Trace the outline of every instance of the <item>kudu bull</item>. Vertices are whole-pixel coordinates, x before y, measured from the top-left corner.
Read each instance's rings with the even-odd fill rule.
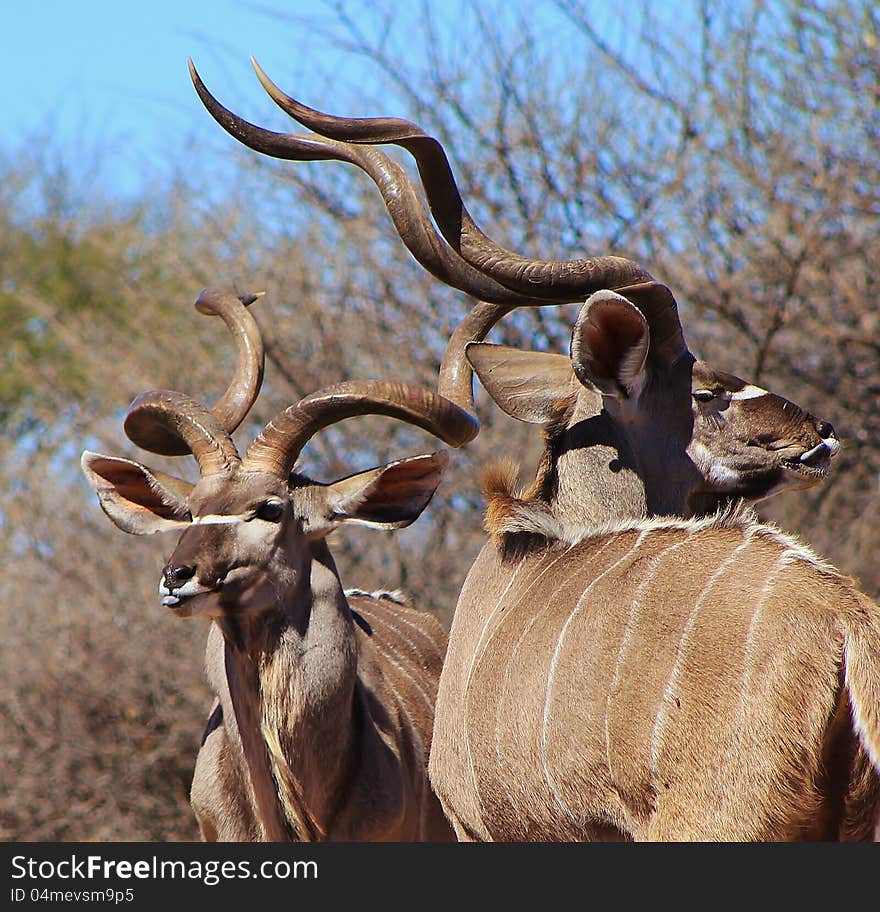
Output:
[[[673,294],[634,262],[612,255],[568,262],[527,259],[497,246],[477,228],[463,204],[441,145],[414,125],[394,118],[344,119],[313,111],[281,92],[254,63],[259,78],[274,101],[293,118],[323,135],[279,134],[254,126],[223,107],[207,90],[190,62],[191,77],[202,102],[221,126],[245,145],[269,156],[293,160],[337,160],[356,165],[375,181],[402,241],[424,267],[447,284],[482,299],[453,333],[441,366],[438,392],[473,415],[472,365],[497,404],[514,417],[545,426],[546,447],[535,490],[565,522],[584,523],[629,516],[706,514],[735,498],[760,499],[785,488],[808,486],[825,475],[840,446],[833,427],[778,396],[695,359],[686,346]],[[571,358],[479,343],[503,316],[516,308],[583,301],[591,293],[572,334]],[[441,232],[437,233],[407,172],[382,152],[364,143],[396,143],[416,156],[427,199]]]
[[[396,383],[373,381],[343,383],[314,393],[274,416],[240,459],[230,435],[254,402],[262,374],[262,348],[255,324],[234,296],[206,289],[196,306],[224,316],[239,344],[239,364],[232,385],[211,411],[180,392],[156,390],[138,396],[124,419],[128,438],[146,450],[167,455],[193,453],[202,477],[194,486],[129,460],[84,452],[81,465],[108,516],[121,530],[136,534],[184,530],[164,570],[159,589],[163,604],[182,617],[213,618],[207,658],[209,679],[219,699],[197,761],[191,798],[204,838],[211,840],[389,840],[448,839],[452,834],[428,783],[426,768],[437,684],[446,643],[439,623],[389,597],[345,596],[326,542],[327,535],[347,522],[383,529],[399,528],[414,521],[432,497],[447,461],[444,453],[407,458],[324,485],[292,471],[302,447],[318,430],[355,415],[382,414],[419,426],[456,447],[473,437],[477,427],[466,413],[435,394]]]
[[[273,134],[242,121],[211,98],[193,70],[195,84],[209,111],[229,132],[258,151],[288,159],[338,159],[358,165],[376,181],[400,236],[417,259],[441,280],[483,299],[454,335],[441,370],[441,391],[473,411],[468,358],[498,404],[516,417],[545,424],[546,450],[532,491],[521,497],[504,471],[488,476],[490,542],[470,571],[458,603],[440,691],[431,760],[431,776],[461,838],[850,838],[870,836],[877,805],[878,610],[846,580],[798,544],[739,512],[702,520],[639,519],[656,514],[703,515],[738,496],[756,500],[784,488],[813,483],[825,474],[839,444],[832,428],[772,394],[697,362],[686,348],[671,293],[635,264],[611,257],[565,263],[529,260],[497,246],[476,227],[463,205],[441,146],[410,123],[393,119],[344,120],[312,111],[282,93],[257,71],[272,98],[298,121],[330,138]],[[598,290],[584,306],[572,336],[571,359],[473,344],[513,306],[577,301]],[[395,142],[415,155],[440,238],[403,171],[378,151],[355,144]]]

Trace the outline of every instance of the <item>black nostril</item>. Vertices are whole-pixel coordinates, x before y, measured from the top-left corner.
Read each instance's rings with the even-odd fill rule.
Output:
[[[166,566],[163,570],[163,575],[166,585],[169,589],[177,587],[194,576],[197,568],[194,566],[181,565],[183,566]]]
[[[836,434],[834,428],[831,423],[823,420],[819,420],[816,425],[816,430],[819,436],[824,439],[835,438]]]

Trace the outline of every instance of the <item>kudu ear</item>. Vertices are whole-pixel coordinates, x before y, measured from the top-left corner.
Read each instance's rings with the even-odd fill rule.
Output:
[[[552,419],[557,402],[573,395],[577,389],[571,361],[563,355],[521,350],[501,345],[473,342],[466,346],[466,358],[492,399],[508,415],[524,422],[544,424]]]
[[[638,308],[624,297],[611,291],[603,290],[591,295],[582,308],[572,333],[570,354],[572,367],[579,380],[586,385],[591,384],[604,394],[617,398],[629,398],[638,394],[645,380],[645,368],[651,336],[647,320]]]
[[[350,522],[382,529],[394,529],[410,525],[426,507],[438,486],[449,458],[446,452],[441,452],[407,458],[347,477],[327,486],[325,490],[332,517],[338,522]]]
[[[181,528],[189,524],[187,499],[193,485],[160,472],[151,470],[131,460],[84,451],[81,460],[81,467],[87,479],[97,493],[100,505],[109,518],[123,531],[133,534],[143,535]]]
[[[618,289],[617,292],[636,306],[645,317],[650,328],[650,340],[651,360],[669,367],[688,351],[680,321],[677,303],[671,290],[666,286],[657,282],[646,282]]]

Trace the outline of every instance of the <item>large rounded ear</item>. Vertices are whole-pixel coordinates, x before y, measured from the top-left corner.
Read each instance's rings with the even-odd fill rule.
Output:
[[[648,322],[640,310],[621,295],[605,290],[592,294],[582,308],[572,333],[570,354],[572,367],[579,380],[586,385],[591,384],[606,395],[618,398],[637,397],[643,385],[646,374],[646,363],[651,337]]]
[[[140,535],[179,529],[189,524],[187,499],[193,485],[160,472],[153,471],[131,460],[84,451],[81,460],[81,466],[86,478],[97,493],[100,505],[109,518],[123,531]]]
[[[350,522],[382,529],[394,529],[404,527],[415,521],[430,501],[441,479],[449,458],[445,451],[407,458],[347,477],[328,485],[324,490],[332,524]],[[320,531],[306,527],[307,533]]]
[[[556,403],[575,394],[577,387],[570,360],[563,355],[521,350],[491,343],[473,342],[466,346],[466,357],[493,401],[510,416],[525,422],[541,424],[547,423],[553,416]]]
[[[665,366],[670,366],[688,351],[680,321],[676,300],[668,287],[658,282],[646,282],[617,289],[617,293],[621,295],[638,307],[648,322],[651,336],[651,358],[653,362]]]

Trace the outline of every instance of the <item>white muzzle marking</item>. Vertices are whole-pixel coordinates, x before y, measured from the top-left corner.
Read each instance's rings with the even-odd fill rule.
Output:
[[[196,595],[214,591],[212,588],[204,586],[194,579],[190,579],[181,586],[171,590],[165,585],[164,580],[159,583],[158,590],[162,605],[168,607],[173,607],[179,604],[182,600]]]

